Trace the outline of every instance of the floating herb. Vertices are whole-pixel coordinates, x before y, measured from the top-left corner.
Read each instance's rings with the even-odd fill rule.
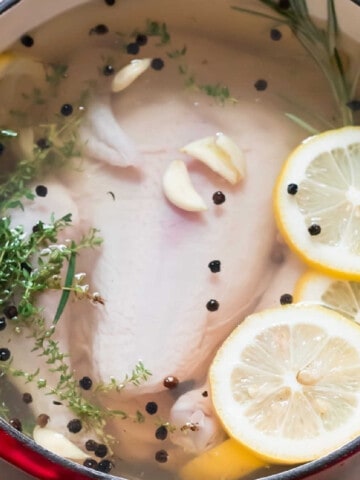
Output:
[[[44,99],[43,93],[40,88],[34,87],[30,94],[23,93],[22,96],[24,99],[29,100],[32,104],[37,105],[44,105],[46,102],[45,97]]]
[[[169,43],[170,43],[171,38],[169,33],[167,29],[167,26],[165,22],[160,22],[151,20],[147,20],[145,32],[143,32],[145,35],[150,36],[158,37],[160,41],[161,42],[157,45],[165,45]]]
[[[104,392],[115,391],[119,392],[125,388],[128,384],[132,384],[138,387],[142,383],[147,381],[151,375],[152,375],[150,371],[145,368],[143,362],[139,361],[135,366],[130,376],[126,375],[124,379],[120,383],[113,377],[110,378],[110,382],[107,384],[100,383],[96,388],[96,392]]]
[[[203,92],[207,95],[216,99],[223,105],[226,101],[230,101],[231,103],[235,103],[238,101],[233,97],[231,96],[229,88],[218,83],[213,85],[212,84],[208,84],[198,85],[198,89]]]
[[[76,246],[74,242],[71,242],[71,252],[69,260],[67,273],[66,275],[64,288],[60,300],[54,319],[53,323],[56,324],[59,320],[61,316],[69,298],[70,294],[70,289],[72,285],[75,273],[76,263]]]
[[[348,105],[353,100],[353,96],[356,88],[347,77],[338,45],[339,41],[339,32],[335,5],[333,0],[327,0],[327,24],[325,29],[318,27],[311,18],[308,10],[306,0],[289,0],[290,7],[286,9],[281,8],[281,5],[276,0],[260,0],[258,1],[273,11],[277,15],[271,15],[267,13],[245,8],[234,6],[232,8],[240,12],[252,14],[277,23],[281,23],[287,25],[292,31],[296,37],[320,68],[325,76],[329,84],[339,112],[339,125],[350,125],[354,123],[353,113]],[[358,75],[355,79],[355,86],[358,82]]]
[[[182,48],[183,49],[176,49],[167,52],[167,56],[172,59],[176,59],[185,55],[187,51],[187,48],[185,44]]]
[[[51,86],[56,87],[58,86],[61,81],[67,77],[68,66],[64,64],[47,64],[45,67],[46,77],[45,75],[46,80]]]
[[[29,183],[40,174],[45,174],[55,168],[60,168],[68,163],[70,159],[79,156],[80,152],[76,136],[77,129],[82,117],[82,111],[78,110],[70,120],[59,118],[59,123],[39,125],[38,129],[40,138],[46,138],[50,148],[44,149],[34,146],[32,154],[20,159],[15,170],[8,174],[0,175],[0,214],[4,214],[8,209],[22,207],[22,198],[33,199],[34,195],[28,187]]]

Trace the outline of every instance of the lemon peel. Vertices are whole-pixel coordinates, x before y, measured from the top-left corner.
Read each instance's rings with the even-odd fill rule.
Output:
[[[266,466],[266,462],[256,456],[251,452],[233,439],[229,439],[205,452],[191,460],[180,470],[180,480],[236,480],[257,470]]]

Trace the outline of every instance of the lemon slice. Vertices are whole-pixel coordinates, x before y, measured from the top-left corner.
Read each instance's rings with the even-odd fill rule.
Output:
[[[336,279],[313,271],[308,271],[302,275],[295,286],[294,297],[294,301],[299,302],[315,302],[333,309],[346,316],[350,319],[360,324],[360,282],[356,282]]]
[[[324,273],[329,273],[347,279],[360,279],[360,127],[347,127],[330,131],[310,138],[304,142],[290,154],[280,174],[274,191],[275,215],[278,226],[286,241],[306,262]]]
[[[209,376],[214,407],[227,433],[256,454],[272,463],[291,464],[306,462],[325,455],[358,436],[360,432],[360,329],[358,325],[332,310],[319,306],[294,304],[260,312],[249,316],[233,332],[219,349],[211,366]]]
[[[6,76],[11,75],[22,75],[41,79],[45,79],[45,70],[43,64],[35,58],[28,56],[24,56],[16,53],[10,52],[4,52],[0,54],[0,79]]]
[[[256,470],[266,466],[266,462],[258,458],[250,451],[241,445],[236,441],[232,439],[228,439],[217,446],[205,452],[191,460],[180,470],[180,476],[181,480],[237,480],[245,475],[247,475]]]

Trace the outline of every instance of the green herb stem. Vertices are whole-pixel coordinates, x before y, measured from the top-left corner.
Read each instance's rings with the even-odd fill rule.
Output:
[[[259,2],[270,9],[279,16],[275,16],[259,11],[233,6],[232,9],[245,13],[255,15],[274,22],[286,24],[292,31],[304,48],[316,63],[323,73],[329,85],[339,113],[339,124],[343,126],[350,125],[354,123],[353,113],[347,105],[351,99],[356,87],[352,86],[347,77],[341,58],[340,51],[338,47],[339,39],[339,30],[334,0],[327,0],[327,24],[325,29],[318,27],[314,22],[310,16],[307,5],[306,0],[290,0],[290,8],[283,10],[275,0],[259,0]],[[355,86],[358,80],[356,78]]]
[[[75,273],[76,265],[76,253],[75,246],[76,248],[75,242],[71,242],[71,251],[64,287],[60,300],[59,304],[57,308],[53,323],[56,324],[59,320],[61,316],[68,301],[70,295],[70,291],[69,289],[72,285]]]

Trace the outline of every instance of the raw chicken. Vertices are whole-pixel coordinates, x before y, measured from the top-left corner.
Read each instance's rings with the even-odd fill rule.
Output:
[[[129,384],[121,392],[111,391],[98,396],[96,400],[105,407],[129,412],[129,420],[110,420],[107,431],[116,438],[115,452],[130,464],[153,459],[157,449],[165,447],[169,454],[168,468],[173,468],[190,452],[205,450],[224,437],[211,408],[210,397],[201,397],[208,367],[216,348],[237,324],[256,307],[279,267],[273,254],[276,237],[271,200],[273,184],[284,158],[303,137],[303,132],[292,125],[274,106],[271,100],[242,101],[239,105],[218,105],[198,92],[191,93],[180,90],[177,69],[172,75],[163,77],[153,71],[145,78],[140,78],[123,93],[110,97],[103,96],[90,106],[81,134],[85,145],[85,155],[79,168],[58,174],[56,178],[40,180],[49,187],[46,199],[37,198],[31,206],[26,205],[26,216],[13,217],[14,222],[25,224],[28,229],[39,220],[47,221],[51,212],[57,217],[72,212],[74,227],[65,234],[78,239],[90,227],[98,228],[105,241],[99,251],[84,251],[77,257],[77,270],[86,272],[93,290],[99,292],[106,302],[103,306],[71,299],[59,323],[57,335],[65,351],[70,351],[71,365],[78,380],[85,375],[91,377],[94,383],[108,383],[113,376],[120,384],[140,360],[153,375],[139,386]],[[224,132],[244,150],[247,164],[246,178],[235,187],[200,163],[178,151],[190,141]],[[181,211],[167,201],[162,190],[162,177],[170,162],[179,159],[185,160],[195,188],[207,204],[209,210],[199,213]],[[39,400],[32,405],[36,414],[49,412],[51,425],[82,446],[85,438],[94,433],[68,434],[65,424],[74,414],[54,409],[51,397],[43,397],[35,385],[31,393]],[[199,430],[178,429],[173,443],[170,438],[160,445],[153,439],[157,423],[170,421],[176,424],[198,422]],[[253,98],[251,73],[258,59],[253,58],[238,87],[244,98]],[[138,425],[133,420],[137,410],[143,412],[147,401],[156,401],[159,406],[158,417],[153,419],[145,414],[146,422]],[[50,325],[59,298],[47,297],[45,311]],[[213,49],[214,58],[231,79],[230,62]],[[176,389],[169,391],[163,385],[164,377],[176,376],[180,383]],[[221,190],[227,198],[223,205],[214,205],[212,195]],[[221,260],[221,271],[213,274],[207,266],[213,260]],[[208,311],[207,304],[211,298],[219,303],[218,311]],[[200,59],[205,45],[196,44]],[[26,368],[26,359],[19,361],[19,368]],[[21,351],[24,342],[17,342],[15,349]],[[56,381],[48,372],[48,384]],[[67,98],[55,98],[59,104]]]

